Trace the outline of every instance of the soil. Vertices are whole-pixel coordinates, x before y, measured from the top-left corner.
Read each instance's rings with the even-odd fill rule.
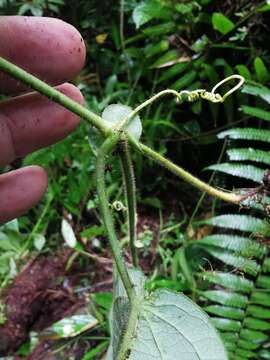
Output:
[[[31,260],[14,280],[12,284],[1,295],[1,301],[4,305],[6,320],[4,324],[0,326],[0,356],[6,356],[15,352],[27,339],[31,330],[39,331],[49,326],[64,317],[73,313],[85,303],[77,297],[73,292],[72,285],[67,286],[67,280],[65,272],[66,264],[70,254],[66,254],[59,256],[51,256],[49,257],[41,256]]]

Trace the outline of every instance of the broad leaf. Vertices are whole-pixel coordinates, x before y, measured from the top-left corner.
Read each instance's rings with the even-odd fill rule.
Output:
[[[212,325],[208,317],[200,308],[184,295],[175,293],[162,289],[150,293],[146,293],[143,288],[144,276],[138,271],[133,270],[129,272],[136,289],[137,298],[140,304],[137,315],[138,320],[134,328],[134,335],[128,346],[128,350],[126,354],[126,359],[131,360],[148,360],[152,359],[161,360],[173,360],[177,359],[186,360],[198,359],[207,360],[220,360],[227,359],[227,355],[220,339],[215,329]],[[120,342],[124,334],[128,319],[129,304],[121,281],[118,281],[115,288],[113,310],[111,318],[112,330],[112,338],[110,348],[107,356],[107,360],[120,360],[118,356],[122,344]]]
[[[148,22],[153,19],[169,19],[171,14],[171,13],[168,8],[161,4],[161,2],[156,0],[149,0],[141,3],[134,9],[132,17],[137,29],[144,24]]]
[[[222,34],[226,34],[231,31],[234,27],[235,26],[233,22],[231,20],[221,13],[214,13],[212,17],[212,22],[214,29],[219,31]]]

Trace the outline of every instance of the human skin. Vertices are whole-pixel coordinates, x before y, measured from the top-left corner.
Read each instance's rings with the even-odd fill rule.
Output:
[[[76,76],[84,65],[86,52],[84,43],[78,31],[70,25],[60,20],[51,18],[12,16],[0,16],[0,55],[49,83],[74,100],[82,104],[83,98],[79,90],[73,85],[66,82]],[[59,105],[36,93],[27,93],[27,88],[0,72],[0,93],[13,95],[11,99],[0,103],[0,166],[5,166],[14,160],[43,147],[45,147],[62,139],[75,129],[79,123],[79,118]],[[38,166],[29,166],[0,175],[0,223],[4,223],[25,213],[30,209],[42,198],[47,188],[47,175],[44,169]]]

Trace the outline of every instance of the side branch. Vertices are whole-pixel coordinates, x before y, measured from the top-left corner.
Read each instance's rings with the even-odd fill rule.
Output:
[[[130,278],[125,264],[121,254],[121,249],[115,232],[113,219],[109,207],[109,201],[106,190],[105,181],[105,170],[106,158],[112,151],[116,145],[119,139],[119,135],[117,133],[106,139],[100,148],[98,153],[96,165],[96,170],[97,190],[99,201],[100,209],[102,216],[104,224],[108,237],[113,257],[119,274],[126,290],[130,302],[135,296],[135,292]]]
[[[244,200],[243,195],[238,195],[234,193],[226,192],[215,188],[197,178],[179,166],[175,164],[168,159],[164,157],[149,147],[141,143],[137,142],[134,138],[129,135],[128,138],[129,142],[136,150],[141,152],[145,156],[152,159],[160,165],[164,167],[168,170],[200,190],[207,193],[212,196],[213,196],[230,203],[239,204]]]
[[[124,141],[121,151],[120,155],[122,171],[123,175],[125,190],[125,195],[127,204],[128,214],[128,227],[130,248],[132,260],[134,267],[138,267],[138,261],[137,250],[135,245],[136,241],[136,220],[137,216],[136,211],[136,193],[135,178],[133,166],[131,157],[129,149],[129,145],[127,141]]]

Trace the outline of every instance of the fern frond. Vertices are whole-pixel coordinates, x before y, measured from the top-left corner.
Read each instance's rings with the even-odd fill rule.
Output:
[[[266,87],[260,84],[253,83],[248,83],[242,88],[242,92],[253,96],[257,96],[264,100],[268,103],[270,104],[270,90]]]
[[[267,359],[270,354],[269,347],[270,315],[270,264],[269,249],[251,237],[231,235],[230,233],[205,236],[202,240],[192,241],[194,245],[202,246],[214,258],[228,265],[228,273],[224,272],[207,271],[197,274],[200,281],[208,283],[207,289],[213,285],[213,290],[197,291],[204,302],[204,309],[212,318],[213,323],[219,331],[226,347],[231,360]],[[243,231],[251,233],[269,233],[269,223],[254,217],[242,215],[223,215],[203,221],[203,223],[233,230]],[[238,273],[231,274],[230,270]]]
[[[252,161],[257,162],[264,163],[268,165],[270,164],[270,155],[269,151],[265,151],[252,148],[239,148],[235,149],[231,149],[227,150],[227,153],[231,161]]]
[[[270,130],[251,128],[234,128],[220,133],[219,135],[218,133],[218,138],[222,139],[226,137],[230,139],[252,140],[255,141],[270,142]]]
[[[198,222],[198,224],[205,224],[223,228],[231,229],[246,232],[266,234],[270,232],[269,225],[266,221],[247,215],[242,215],[228,214],[226,215],[222,215]],[[268,262],[267,265],[268,267]],[[270,268],[270,263],[269,266]]]
[[[216,234],[207,236],[200,240],[195,240],[193,243],[199,246],[208,247],[217,247],[229,250],[234,251],[240,255],[248,257],[252,256],[253,257],[262,257],[265,253],[265,248],[260,245],[260,244],[253,241],[250,238],[246,237],[237,236],[233,235]]]
[[[223,272],[217,272],[208,271],[200,273],[197,275],[204,280],[206,280],[210,283],[222,286],[226,288],[240,292],[249,293],[253,288],[253,282],[243,277],[240,277],[237,275],[232,274]]]
[[[260,269],[260,266],[255,262],[257,261],[252,260],[231,252],[222,250],[222,249],[208,247],[204,247],[205,250],[211,255],[215,258],[232,267],[253,276],[256,276]]]
[[[263,178],[264,170],[263,170],[252,165],[235,164],[227,163],[223,163],[221,164],[217,164],[207,167],[207,169],[222,172],[230,175],[239,177],[254,181],[254,182],[261,183]],[[269,135],[270,137],[270,133],[269,131]]]
[[[270,121],[270,112],[264,110],[256,107],[246,106],[248,105],[243,105],[241,108],[241,110],[244,114],[249,115],[253,117],[255,117],[262,120],[269,121]]]

